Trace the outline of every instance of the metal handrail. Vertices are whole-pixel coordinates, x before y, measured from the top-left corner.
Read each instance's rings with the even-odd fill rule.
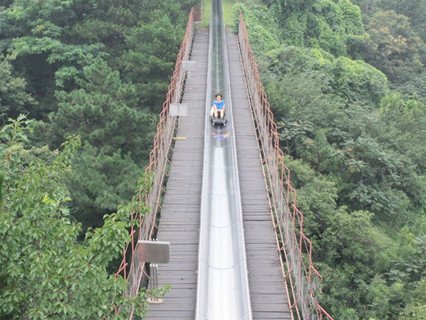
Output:
[[[200,21],[200,9],[193,7],[190,12],[185,34],[178,53],[174,70],[163,107],[161,112],[157,126],[157,132],[153,140],[153,146],[149,157],[150,161],[145,171],[145,175],[152,181],[149,182],[150,188],[149,192],[139,192],[137,197],[139,202],[138,209],[131,213],[130,241],[126,246],[123,252],[123,258],[118,270],[115,275],[117,277],[121,275],[128,281],[129,287],[128,294],[132,296],[138,294],[142,279],[147,276],[145,269],[145,262],[140,262],[137,257],[136,252],[136,248],[138,240],[151,240],[157,227],[157,216],[161,209],[161,197],[163,193],[163,186],[167,173],[167,167],[170,162],[170,158],[176,126],[176,117],[171,116],[169,112],[171,104],[181,102],[186,77],[186,73],[183,67],[183,62],[189,60],[195,32],[195,21]],[[129,319],[133,319],[133,307],[129,315]],[[131,257],[129,260],[127,254]]]
[[[249,99],[256,125],[259,143],[264,164],[264,172],[268,187],[271,212],[273,218],[277,244],[281,254],[281,260],[282,272],[287,284],[287,292],[290,293],[288,303],[292,311],[292,318],[301,319],[333,319],[320,305],[316,296],[317,283],[321,276],[314,266],[312,259],[312,243],[304,233],[303,228],[304,217],[302,213],[297,207],[297,194],[291,183],[291,174],[284,162],[284,155],[279,146],[280,138],[271,108],[263,87],[256,60],[249,42],[247,29],[242,14],[240,14],[239,27],[239,38],[240,48]]]
[[[259,135],[265,174],[270,192],[270,201],[275,226],[277,243],[282,254],[281,261],[284,277],[290,288],[289,303],[293,314],[299,319],[333,319],[321,306],[315,296],[316,282],[321,276],[312,263],[312,244],[303,232],[303,215],[297,207],[296,193],[290,182],[290,170],[284,165],[284,156],[279,146],[279,136],[272,112],[262,85],[256,62],[248,40],[247,30],[242,15],[240,15],[239,38],[243,63],[250,100]],[[129,283],[129,294],[134,295],[139,291],[141,280],[145,275],[145,264],[139,262],[136,258],[136,245],[138,239],[150,240],[157,226],[156,221],[157,215],[161,208],[161,197],[167,172],[176,124],[176,119],[169,114],[170,103],[179,103],[182,96],[185,78],[186,74],[182,68],[183,61],[188,60],[190,55],[194,34],[194,21],[199,21],[199,13],[198,9],[192,9],[189,18],[184,39],[179,50],[173,75],[160,117],[150,156],[150,162],[146,170],[146,175],[152,179],[150,193],[142,192],[138,194],[139,209],[131,213],[132,222],[130,232],[131,240],[124,251],[123,258],[116,276],[122,275]],[[131,260],[125,257],[130,252]],[[133,317],[132,309],[129,318]],[[307,264],[303,258],[307,256]]]

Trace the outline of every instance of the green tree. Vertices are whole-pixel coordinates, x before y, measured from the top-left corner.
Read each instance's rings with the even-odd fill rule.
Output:
[[[1,171],[0,174],[0,209],[1,209],[3,201],[3,185],[4,175]]]
[[[66,72],[62,68],[67,67],[69,72],[71,67],[80,67],[94,56],[100,53],[101,44],[91,45],[67,43],[65,34],[70,24],[75,23],[75,13],[72,5],[77,1],[45,1],[41,2],[21,1],[16,0],[13,4],[1,13],[4,27],[0,39],[0,47],[2,51],[8,51],[12,58],[14,67],[26,80],[29,91],[38,103],[31,116],[40,119],[46,119],[46,113],[56,109],[54,95],[56,83],[55,75],[58,70],[62,78],[58,80],[63,83]]]
[[[384,9],[393,10],[410,18],[410,23],[415,31],[422,37],[423,41],[426,41],[426,22],[424,18],[426,14],[426,3],[421,0],[404,0],[400,1],[394,0],[388,1],[383,1],[382,5]]]
[[[93,146],[104,152],[111,154],[120,150],[124,154],[130,154],[136,162],[146,158],[149,152],[155,126],[156,117],[149,113],[138,105],[136,90],[135,86],[121,81],[119,73],[108,66],[106,62],[99,58],[90,65],[84,68],[82,78],[76,79],[80,89],[74,90],[69,93],[63,91],[57,92],[58,106],[58,111],[50,115],[51,124],[49,129],[53,132],[49,135],[54,138],[53,142],[56,146],[69,135],[75,133],[79,134],[84,142],[88,142]]]
[[[426,138],[426,104],[415,98],[405,97],[401,94],[396,92],[385,96],[380,103],[380,110],[381,116],[387,127],[387,132],[386,139],[391,142],[393,146],[412,160],[419,169],[419,172],[425,172],[426,166],[424,160],[426,156],[426,146],[424,142]]]
[[[385,10],[392,10],[399,14],[405,15],[410,18],[410,23],[413,28],[425,42],[426,40],[426,22],[424,18],[426,14],[426,3],[422,0],[354,0],[353,2],[359,5],[365,14],[367,19],[372,15],[378,11]]]
[[[154,21],[148,24],[142,24],[132,30],[126,37],[126,43],[129,49],[120,58],[119,63],[122,67],[124,77],[135,83],[140,97],[140,101],[143,105],[147,106],[159,113],[168,86],[170,76],[174,67],[176,56],[183,34],[181,28],[177,28],[166,14],[157,14],[158,18]]]
[[[308,162],[321,173],[334,176],[339,182],[339,203],[344,203],[352,210],[367,210],[377,214],[376,219],[392,219],[402,222],[412,207],[424,202],[422,182],[417,175],[417,163],[413,160],[422,158],[422,126],[421,107],[416,108],[416,120],[412,119],[412,130],[397,129],[403,122],[395,120],[401,115],[396,116],[392,122],[384,123],[377,109],[381,101],[389,91],[386,78],[382,73],[362,61],[353,61],[345,57],[333,58],[313,50],[303,50],[290,47],[276,51],[265,61],[270,64],[264,78],[270,102],[274,105],[286,151],[297,158],[301,158]],[[404,154],[408,147],[409,138],[401,139],[405,134],[416,135],[420,140],[412,139],[411,146],[416,143],[416,147],[410,150],[416,153],[416,158],[411,159]]]
[[[25,78],[30,92],[39,103],[36,115],[38,119],[46,119],[46,114],[57,109],[55,95],[57,89],[69,91],[78,88],[74,80],[80,76],[84,67],[93,63],[94,58],[102,57],[123,73],[125,69],[121,63],[127,57],[130,50],[148,49],[149,53],[141,57],[147,61],[131,60],[124,66],[129,70],[139,69],[142,63],[145,70],[151,69],[140,78],[130,77],[130,81],[143,87],[143,91],[137,93],[141,103],[151,102],[150,107],[160,108],[179,47],[189,9],[196,1],[190,0],[157,2],[128,0],[119,3],[112,1],[103,1],[52,0],[40,2],[15,0],[13,4],[1,12],[2,31],[0,35],[0,50],[9,52],[15,59],[13,65]],[[136,43],[128,40],[138,33],[137,28],[144,28],[154,34],[146,39],[140,37]],[[157,66],[162,66],[162,71],[154,72]],[[161,35],[163,40],[158,42],[156,37]],[[157,60],[151,58],[156,56]]]
[[[369,22],[367,30],[370,36],[370,39],[367,45],[367,55],[366,60],[373,65],[384,72],[392,81],[399,83],[405,82],[414,74],[420,74],[423,65],[420,56],[420,52],[424,44],[418,36],[412,29],[407,17],[392,11],[379,11],[372,16]]]
[[[254,5],[249,7],[238,1],[233,7],[234,12],[237,13],[234,18],[236,31],[238,29],[239,17],[240,12],[244,15],[244,19],[250,31],[248,34],[252,48],[257,54],[262,52],[266,54],[271,51],[275,50],[280,47],[279,27],[276,20],[267,7],[263,5]]]
[[[38,319],[127,319],[126,312],[131,304],[138,304],[136,310],[140,317],[145,311],[145,300],[143,292],[135,298],[127,298],[123,295],[127,289],[127,283],[120,277],[115,277],[107,272],[108,263],[120,255],[129,238],[128,232],[130,212],[136,208],[137,203],[133,201],[120,208],[118,212],[105,217],[104,227],[88,231],[84,241],[77,241],[82,227],[71,220],[67,203],[70,199],[65,181],[72,171],[70,164],[71,158],[80,144],[79,138],[71,137],[62,147],[60,151],[49,151],[46,147],[36,148],[25,148],[23,143],[30,126],[23,116],[4,127],[0,134],[1,145],[0,162],[4,175],[3,198],[4,202],[0,209],[0,262],[2,266],[0,273],[0,298],[2,302],[0,306],[0,319],[21,319],[25,318]],[[114,307],[122,306],[120,315],[116,316]]]
[[[118,71],[114,71],[102,60],[97,58],[92,65],[84,68],[84,77],[77,80],[80,88],[69,93],[62,91],[57,94],[59,105],[58,111],[50,115],[50,125],[40,126],[39,131],[44,132],[49,137],[54,137],[53,145],[57,145],[69,136],[75,133],[79,134],[84,143],[84,147],[78,152],[78,156],[73,159],[74,170],[68,181],[73,201],[73,213],[80,221],[84,222],[84,226],[101,224],[103,215],[115,211],[117,206],[127,202],[133,193],[137,178],[141,173],[141,169],[148,156],[154,131],[156,118],[138,106],[135,86],[121,82]]]
[[[385,75],[370,65],[362,61],[358,60],[355,61],[344,57],[338,57],[334,62],[330,71],[334,78],[330,81],[334,92],[346,100],[347,102],[354,103],[354,102],[367,105],[378,106],[381,100],[388,91],[388,84]]]
[[[286,163],[292,172],[293,181],[298,191],[298,206],[304,212],[305,220],[305,231],[313,242],[314,250],[314,260],[323,276],[323,289],[322,300],[335,318],[344,319],[357,319],[374,318],[387,319],[390,305],[401,293],[397,286],[389,286],[381,274],[391,266],[391,260],[387,253],[387,249],[393,242],[381,230],[373,225],[371,213],[364,211],[349,212],[344,206],[338,207],[339,187],[333,177],[321,175],[301,160],[294,160],[287,158]]]
[[[111,154],[105,153],[87,143],[80,149],[72,160],[73,164],[73,172],[67,177],[67,185],[69,189],[72,200],[72,214],[78,221],[82,222],[84,228],[91,227],[99,227],[103,222],[103,216],[115,211],[119,206],[127,203],[133,194],[139,177],[143,174],[143,170],[135,163],[129,155],[123,155],[118,151]]]
[[[265,1],[283,30],[278,30],[275,24],[256,19],[254,14],[246,14],[251,41],[254,45],[264,84],[278,123],[284,150],[288,154],[286,163],[292,172],[292,179],[298,191],[298,204],[305,216],[305,231],[313,241],[315,262],[323,277],[323,293],[320,298],[321,303],[338,319],[392,319],[421,316],[422,300],[417,294],[415,288],[422,288],[421,282],[424,275],[424,214],[426,190],[424,175],[425,108],[421,85],[422,72],[412,77],[396,92],[391,90],[385,74],[361,60],[353,60],[341,55],[339,47],[345,37],[348,45],[350,36],[360,25],[352,24],[351,18],[343,18],[350,30],[341,32],[338,22],[343,12],[343,3],[322,1],[306,2],[306,7],[297,1],[280,1],[281,7],[277,5],[278,1]],[[306,41],[306,23],[314,20],[314,36]],[[351,50],[347,52],[359,58],[362,50]],[[281,32],[289,32],[285,39],[272,36]],[[280,11],[288,3],[287,12]],[[358,49],[365,45],[360,41]],[[268,17],[268,13],[263,12],[262,16]]]
[[[398,319],[401,320],[426,320],[426,301],[425,297],[426,287],[426,278],[423,278],[418,284],[415,290],[412,298],[408,305],[405,308],[401,315]]]
[[[280,30],[277,30],[282,36],[283,41],[289,44],[300,46],[308,46],[319,47],[337,55],[343,55],[350,54],[357,56],[366,38],[363,28],[361,13],[359,8],[353,5],[351,1],[347,0],[332,1],[330,0],[317,0],[303,1],[295,0],[289,1],[285,0],[267,1],[272,7],[276,18],[280,26]]]
[[[30,95],[26,91],[26,85],[25,80],[17,76],[13,72],[13,68],[9,61],[5,57],[0,54],[0,78],[2,79],[0,83],[0,126],[4,126],[8,117],[15,118],[21,113],[27,113],[31,112],[31,108],[34,103],[34,101]]]

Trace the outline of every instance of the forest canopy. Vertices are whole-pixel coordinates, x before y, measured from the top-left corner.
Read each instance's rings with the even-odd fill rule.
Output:
[[[114,307],[137,304],[140,316],[144,311],[144,292],[132,299],[122,297],[127,288],[124,280],[113,275],[124,246],[128,242],[129,214],[136,207],[134,195],[143,182],[143,170],[147,163],[158,116],[168,87],[190,10],[197,1],[189,0],[124,0],[116,1],[48,0],[44,1],[0,0],[0,240],[0,319],[116,319]]]
[[[137,206],[134,193],[146,183],[143,175],[158,117],[182,39],[190,8],[199,2],[194,0],[129,0],[109,1],[87,0],[0,0],[0,266],[0,319],[114,319],[116,305],[140,304],[139,315],[144,311],[144,292],[133,299],[122,298],[127,286],[123,279],[113,277],[118,258],[128,240],[128,213]],[[245,0],[234,4],[234,15],[243,12],[266,90],[278,124],[282,147],[298,193],[298,204],[305,215],[306,230],[314,245],[314,262],[324,277],[320,302],[336,319],[349,320],[426,320],[426,80],[426,2],[421,0]]]
[[[262,79],[279,126],[282,147],[286,155],[286,164],[292,171],[293,182],[298,190],[299,205],[305,215],[306,230],[314,243],[315,261],[324,278],[320,301],[335,319],[386,319],[413,320],[426,319],[425,283],[426,279],[426,180],[425,176],[426,140],[426,112],[425,71],[426,55],[424,19],[426,6],[425,1],[273,0],[245,1],[235,5],[236,12],[243,11],[251,42],[261,71]]]

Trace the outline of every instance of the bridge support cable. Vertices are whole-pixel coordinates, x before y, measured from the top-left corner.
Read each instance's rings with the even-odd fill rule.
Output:
[[[303,215],[297,207],[297,201],[296,192],[290,181],[290,172],[284,163],[284,156],[279,146],[280,139],[271,109],[262,84],[256,61],[249,42],[247,30],[241,13],[239,25],[239,41],[247,89],[254,119],[256,123],[258,138],[264,165],[264,172],[269,192],[269,199],[276,232],[276,239],[281,255],[281,262],[283,269],[283,275],[286,280],[290,299],[289,304],[294,318],[298,319],[329,320],[333,319],[320,305],[316,295],[319,288],[318,281],[321,280],[321,276],[314,266],[312,259],[312,244],[303,231]]]
[[[232,105],[224,26],[222,16],[221,0],[212,0],[209,47],[209,60],[205,112],[205,136],[201,209],[200,237],[198,263],[197,288],[197,301],[195,318],[199,320],[210,319],[214,320],[225,319],[252,319],[246,260],[238,170],[235,141],[235,136],[233,130]],[[219,92],[224,96],[228,125],[224,128],[215,128],[210,126],[210,107],[214,94]]]

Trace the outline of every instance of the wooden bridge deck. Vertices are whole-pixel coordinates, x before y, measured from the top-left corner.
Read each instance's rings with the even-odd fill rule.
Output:
[[[169,264],[159,266],[159,285],[170,284],[172,288],[166,296],[162,304],[150,304],[148,315],[143,319],[194,319],[196,303],[198,245],[199,235],[204,132],[204,112],[207,75],[208,33],[207,29],[199,29],[196,33],[191,59],[197,66],[188,78],[182,103],[188,103],[188,116],[179,118],[178,135],[184,139],[176,140],[157,238],[162,241],[171,241],[171,260]],[[227,38],[236,139],[245,233],[250,292],[253,314],[253,319],[292,319],[288,307],[284,280],[282,276],[271,218],[269,211],[267,196],[255,132],[247,97],[239,54],[238,41],[236,35],[228,35]]]
[[[170,284],[171,288],[162,304],[149,304],[149,314],[143,319],[194,319],[196,303],[198,253],[202,175],[203,163],[205,102],[207,79],[207,66],[209,34],[207,29],[197,29],[195,37],[190,61],[195,61],[197,67],[188,75],[182,103],[188,104],[188,116],[179,118],[177,135],[179,138],[175,142],[169,176],[161,214],[159,229],[157,235],[158,240],[171,242],[171,259],[169,264],[159,265],[159,285]]]
[[[281,270],[279,258],[269,206],[256,134],[246,90],[237,36],[227,33],[228,58],[233,108],[233,113],[236,141],[242,206],[246,246],[250,293],[253,315],[253,319],[291,319],[285,285]]]

